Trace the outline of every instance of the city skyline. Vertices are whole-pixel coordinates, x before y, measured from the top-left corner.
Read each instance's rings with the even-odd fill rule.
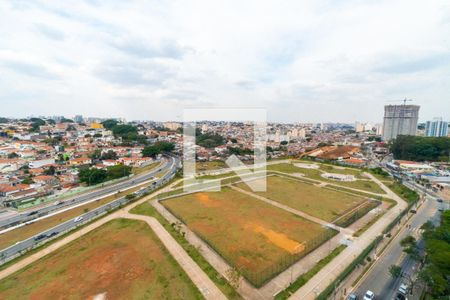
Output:
[[[125,4],[98,1],[88,2],[49,4],[37,2],[3,2],[0,6],[2,10],[0,52],[0,102],[3,116],[22,117],[28,115],[93,115],[104,117],[119,115],[127,119],[178,120],[183,108],[234,107],[267,108],[269,121],[308,122],[382,122],[384,105],[395,104],[389,101],[413,98],[413,104],[422,106],[419,123],[437,117],[449,120],[449,44],[445,37],[450,35],[450,16],[448,4],[443,1],[425,5],[418,1],[337,4],[326,1],[317,2],[287,3],[283,6],[256,3],[220,5],[216,3],[192,4],[183,3]]]

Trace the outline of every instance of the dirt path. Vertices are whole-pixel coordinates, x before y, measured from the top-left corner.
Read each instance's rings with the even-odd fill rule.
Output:
[[[200,291],[206,299],[227,299],[211,280],[198,266],[184,250],[163,227],[157,220],[151,217],[131,214],[127,211],[145,202],[154,197],[158,194],[167,191],[170,186],[168,186],[135,202],[128,206],[102,218],[71,234],[35,253],[21,260],[0,272],[0,280],[14,273],[45,256],[57,250],[61,247],[81,237],[87,233],[95,229],[116,218],[127,218],[145,221],[152,229],[174,258],[180,265]]]

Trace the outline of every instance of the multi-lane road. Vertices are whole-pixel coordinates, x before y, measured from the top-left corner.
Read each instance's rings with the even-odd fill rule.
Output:
[[[0,220],[0,230],[34,220],[34,219],[42,217],[54,212],[79,204],[90,201],[94,199],[108,195],[112,193],[127,189],[151,180],[156,174],[166,169],[170,166],[167,159],[163,158],[160,166],[152,171],[141,175],[133,176],[128,179],[112,185],[108,185],[83,194],[70,197],[58,203],[52,203],[34,210],[25,212]]]
[[[437,202],[437,198],[427,192],[425,201],[422,205],[406,224],[406,225],[392,241],[358,285],[354,293],[361,296],[368,290],[374,291],[377,299],[394,299],[399,287],[404,281],[400,278],[396,279],[392,278],[389,272],[390,265],[397,265],[401,267],[403,272],[411,275],[418,271],[416,262],[407,256],[400,245],[400,241],[410,234],[421,241],[421,227],[425,222],[430,221],[436,225],[439,223],[440,213],[438,210],[441,204]],[[407,297],[410,299],[419,299],[420,293],[414,290],[414,294]],[[407,184],[417,190],[422,190],[411,183]]]
[[[19,242],[14,245],[0,251],[0,263],[3,263],[11,259],[20,255],[24,252],[33,248],[75,228],[93,220],[98,217],[103,215],[112,210],[131,201],[125,197],[122,197],[79,216],[71,220],[62,223],[54,227],[44,231],[34,236]],[[149,192],[161,186],[173,178],[179,166],[179,159],[175,157],[167,157],[166,163],[158,168],[155,172],[149,173],[144,176],[136,177],[125,185],[121,185],[121,189],[148,181],[157,172],[161,172],[165,171],[164,175],[157,179],[149,183],[149,184],[141,193]],[[95,194],[94,198],[104,195],[105,194]]]

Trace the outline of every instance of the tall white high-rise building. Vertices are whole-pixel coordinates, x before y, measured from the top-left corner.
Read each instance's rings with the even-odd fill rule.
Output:
[[[388,140],[395,139],[399,135],[415,135],[417,129],[418,117],[420,106],[416,105],[386,105],[385,109],[383,125],[383,139]]]
[[[426,122],[425,135],[429,137],[438,137],[447,136],[448,134],[448,122],[442,121],[442,118],[434,118],[433,121],[428,121]]]

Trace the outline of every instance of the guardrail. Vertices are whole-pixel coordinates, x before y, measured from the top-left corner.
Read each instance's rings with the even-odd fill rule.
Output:
[[[120,207],[136,200],[136,198],[131,198],[129,199],[125,196],[103,205],[83,214],[78,216],[84,218],[78,222],[74,222],[74,218],[57,225],[31,237],[19,242],[0,251],[0,266],[26,253],[76,229],[77,228],[95,220],[108,213]],[[173,169],[166,174],[155,184],[153,184],[140,191],[140,196],[143,196],[160,187],[174,178],[178,169],[175,165],[175,169]],[[40,242],[34,243],[37,241],[34,239],[40,235],[51,233],[58,228],[64,228],[71,223],[74,225],[66,229],[57,232],[54,236],[42,238]],[[32,242],[32,246],[25,246],[21,249],[16,249],[14,253],[9,254],[8,252],[15,248],[20,247],[21,244],[25,245]]]

